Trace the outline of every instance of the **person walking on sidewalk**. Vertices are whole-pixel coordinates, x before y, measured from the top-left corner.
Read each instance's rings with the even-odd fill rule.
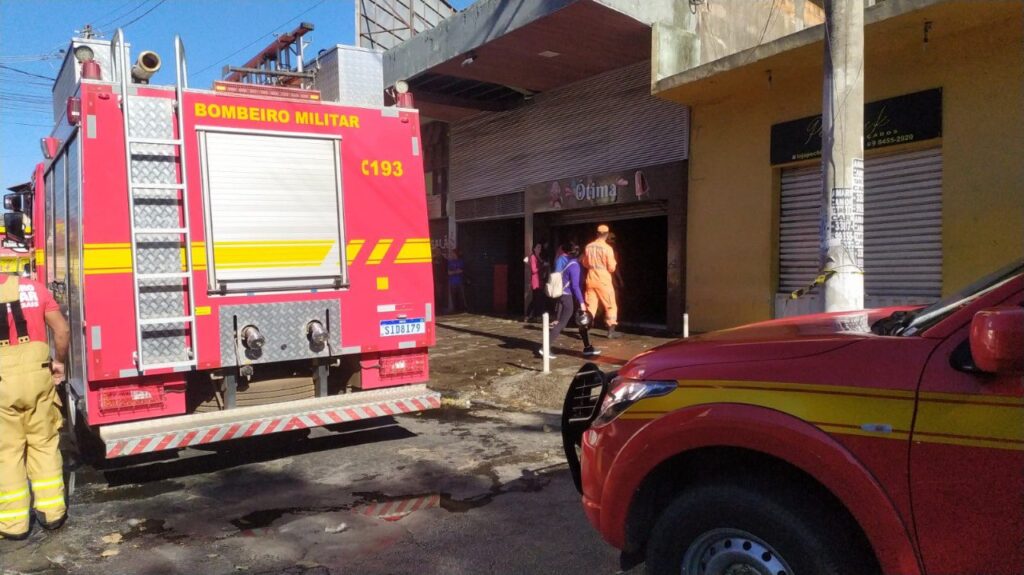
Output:
[[[40,283],[27,278],[0,275],[0,539],[24,539],[30,532],[30,501],[34,507],[37,522],[45,529],[56,529],[62,526],[67,516],[64,495],[63,464],[59,448],[59,430],[63,422],[56,387],[64,378],[64,364],[69,349],[70,330],[51,293]],[[51,362],[46,326],[52,330],[56,358]]]
[[[593,357],[602,353],[592,346],[589,337],[589,326],[592,321],[584,306],[584,300],[580,284],[579,247],[573,242],[568,242],[561,246],[562,253],[556,262],[555,271],[562,274],[563,292],[560,298],[560,307],[557,324],[550,328],[550,334],[549,341],[553,344],[575,313],[579,330],[584,346],[583,353],[585,357]],[[539,352],[542,356],[544,352],[542,348]],[[548,356],[553,359],[553,355]]]
[[[453,313],[457,310],[461,312],[467,312],[468,308],[465,290],[465,284],[464,263],[460,249],[453,249],[451,257],[447,260],[447,268],[448,276],[450,305],[449,312]]]
[[[610,232],[609,225],[602,224],[597,227],[598,237],[587,245],[582,260],[582,265],[588,269],[586,280],[586,307],[592,316],[596,317],[600,305],[604,307],[605,321],[608,327],[608,339],[614,339],[622,336],[615,330],[618,323],[616,297],[613,282],[613,275],[618,267],[613,248],[607,242]]]
[[[549,266],[548,262],[541,257],[543,246],[541,243],[536,243],[533,248],[532,252],[527,259],[530,271],[532,296],[526,315],[525,322],[536,322],[546,310],[547,306],[547,298],[544,292],[543,285],[543,281]]]

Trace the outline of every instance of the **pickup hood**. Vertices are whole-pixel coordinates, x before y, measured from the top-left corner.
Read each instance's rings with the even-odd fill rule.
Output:
[[[663,370],[724,363],[794,359],[828,352],[866,338],[880,337],[871,333],[870,325],[898,310],[915,309],[910,307],[898,307],[848,312],[808,315],[768,321],[712,332],[662,345],[632,359],[619,373],[635,377],[652,377]]]

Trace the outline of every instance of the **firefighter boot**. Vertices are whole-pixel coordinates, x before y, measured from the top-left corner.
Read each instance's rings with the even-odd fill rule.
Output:
[[[608,327],[607,336],[608,339],[617,339],[622,337],[622,334],[616,330],[616,326],[613,325]]]
[[[35,508],[42,516],[45,525],[60,524],[66,512],[64,500],[62,462],[58,446],[61,418],[56,393],[48,367],[49,349],[48,344],[37,342],[22,342],[17,345],[0,347],[0,533],[5,537],[19,537],[28,533],[30,489]]]

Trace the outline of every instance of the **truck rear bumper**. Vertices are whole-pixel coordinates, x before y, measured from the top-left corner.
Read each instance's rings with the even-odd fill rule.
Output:
[[[346,422],[422,411],[440,407],[440,395],[421,384],[280,403],[104,426],[99,429],[108,459],[224,441],[234,439],[316,427]]]

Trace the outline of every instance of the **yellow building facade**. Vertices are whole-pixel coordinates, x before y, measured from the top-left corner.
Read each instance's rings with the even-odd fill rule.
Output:
[[[976,278],[1024,255],[1024,9],[1019,2],[961,2],[888,0],[865,11],[865,102],[871,103],[930,90],[941,89],[941,136],[865,150],[869,177],[873,158],[933,149],[941,161],[941,223],[934,230],[941,238],[941,278],[932,278],[942,295],[954,292]],[[670,74],[655,69],[654,94],[691,107],[691,126],[686,273],[687,306],[693,331],[720,329],[781,315],[778,304],[785,281],[780,278],[780,224],[782,180],[799,167],[819,165],[821,158],[772,164],[772,126],[822,113],[822,26],[816,26],[725,58]],[[656,30],[655,51],[660,49]],[[865,243],[873,241],[866,231]]]

